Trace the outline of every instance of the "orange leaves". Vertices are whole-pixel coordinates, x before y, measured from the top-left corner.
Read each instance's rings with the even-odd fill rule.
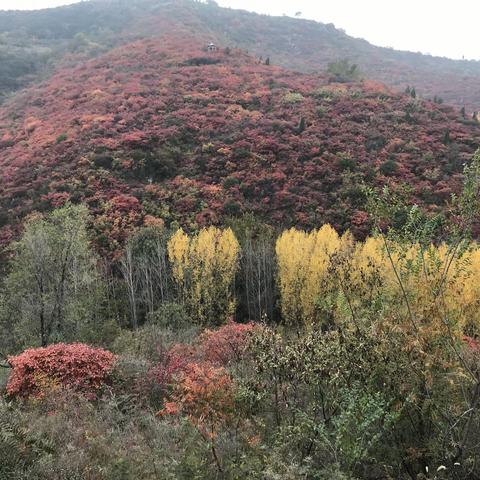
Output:
[[[174,402],[166,402],[164,408],[157,414],[161,416],[172,415],[178,415],[180,412],[178,403]]]
[[[17,356],[9,357],[8,361],[13,369],[7,385],[7,391],[9,395],[23,398],[34,397],[42,397],[50,387],[57,389],[60,386],[83,394],[89,398],[94,398],[100,389],[105,383],[113,367],[116,357],[112,353],[102,349],[93,348],[83,344],[57,344],[43,348],[29,349]]]
[[[239,362],[243,358],[250,335],[256,327],[253,323],[242,325],[232,321],[217,330],[205,330],[194,345],[190,346],[182,345],[175,345],[166,356],[174,361],[168,363],[175,368],[175,373],[169,368],[172,391],[158,415],[185,415],[205,438],[211,440],[217,435],[218,429],[225,425],[233,418],[234,410],[235,385],[226,367],[234,362]],[[180,359],[186,360],[183,366]]]
[[[232,378],[223,367],[214,367],[208,364],[190,363],[184,369],[177,379],[170,400],[159,413],[159,415],[173,415],[184,414],[201,433],[209,438],[215,437],[219,428],[232,418],[234,403],[234,384]]]
[[[235,394],[234,383],[231,377],[223,367],[214,367],[205,363],[189,363],[178,376],[169,400],[158,414],[159,416],[174,415],[184,415],[197,430],[204,440],[209,443],[217,468],[222,471],[221,463],[216,450],[215,441],[221,431],[233,421],[235,412]]]

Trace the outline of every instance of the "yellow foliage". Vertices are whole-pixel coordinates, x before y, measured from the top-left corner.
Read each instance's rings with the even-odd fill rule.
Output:
[[[240,246],[231,229],[221,230],[214,227],[201,230],[196,236],[188,236],[180,229],[173,235],[168,244],[168,252],[173,271],[173,275],[181,293],[184,302],[191,314],[195,316],[200,324],[223,323],[235,312],[235,303],[232,290],[239,257]]]
[[[184,282],[185,278],[185,271],[190,267],[190,257],[189,252],[190,240],[188,236],[184,233],[183,229],[179,229],[171,238],[168,244],[168,253],[170,261],[172,264],[174,278],[180,283]]]
[[[464,252],[462,246],[401,244],[382,236],[369,237],[363,242],[356,243],[348,232],[341,237],[330,225],[324,225],[318,230],[308,232],[291,229],[283,232],[277,240],[276,249],[281,312],[285,324],[299,326],[330,322],[341,318],[345,321],[356,320],[360,317],[376,318],[378,322],[386,322],[396,330],[418,335],[432,343],[446,334],[460,339],[464,334],[477,335],[480,331],[480,250],[477,244],[471,244]],[[238,265],[240,247],[231,229],[222,230],[212,227],[200,231],[197,235],[189,236],[180,228],[169,241],[168,250],[174,277],[184,303],[200,324],[222,323],[235,312],[233,285]]]
[[[364,242],[355,243],[349,234],[340,237],[331,226],[325,225],[318,230],[309,233],[292,229],[284,232],[277,241],[278,283],[280,294],[282,315],[285,322],[291,325],[305,325],[322,322],[322,306],[330,308],[332,315],[345,311],[345,304],[353,317],[361,307],[372,308],[372,299],[376,296],[381,301],[381,316],[402,330],[419,333],[432,341],[447,333],[459,339],[465,334],[479,334],[480,308],[480,250],[476,244],[471,245],[463,254],[459,246],[452,247],[444,244],[423,247],[418,244],[402,245],[381,236],[368,237]]]
[[[347,248],[352,242],[351,236],[347,234],[340,238],[337,232],[329,225],[324,225],[320,230],[316,230],[309,233],[292,229],[285,232],[277,239],[276,249],[278,265],[278,280],[281,297],[281,307],[284,320],[290,324],[311,324],[319,320],[318,316],[318,305],[328,287],[328,272],[335,255]]]

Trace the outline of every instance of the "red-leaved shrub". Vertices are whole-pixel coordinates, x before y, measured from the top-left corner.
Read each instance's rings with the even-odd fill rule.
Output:
[[[161,416],[182,414],[188,417],[192,423],[200,432],[205,437],[212,441],[221,425],[229,421],[234,409],[234,384],[232,378],[223,367],[217,368],[207,364],[198,364],[194,363],[186,365],[181,373],[180,373],[169,400],[158,414]]]
[[[44,396],[47,389],[66,388],[83,394],[88,398],[95,398],[99,390],[106,382],[116,359],[115,355],[103,349],[93,348],[83,344],[57,344],[43,348],[29,349],[17,356],[10,356],[8,360],[13,369],[7,385],[7,393],[12,396],[24,398],[32,397],[37,398]]]
[[[168,351],[161,357],[159,361],[152,366],[148,371],[146,377],[140,386],[143,392],[141,393],[148,395],[153,400],[162,400],[169,388],[174,383],[174,376],[182,372],[188,363],[186,358],[178,355],[173,351]]]
[[[143,394],[148,396],[154,401],[169,399],[173,391],[177,392],[180,384],[190,385],[192,378],[192,372],[197,380],[209,376],[212,372],[216,372],[214,376],[220,371],[226,373],[225,368],[235,362],[240,361],[243,357],[251,334],[256,327],[254,323],[244,324],[239,324],[232,321],[216,330],[205,330],[196,340],[193,344],[176,344],[166,351],[158,350],[158,360],[152,365],[140,386],[143,390]]]
[[[254,323],[240,324],[232,321],[216,330],[205,330],[200,337],[198,347],[200,355],[204,361],[221,366],[227,366],[232,362],[241,360],[245,351],[249,337],[256,327]]]

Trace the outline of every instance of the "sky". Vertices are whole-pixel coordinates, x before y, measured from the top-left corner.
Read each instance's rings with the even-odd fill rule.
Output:
[[[334,23],[337,28],[342,28],[350,35],[363,38],[376,45],[460,59],[480,59],[479,35],[478,20],[480,16],[480,1],[476,0],[216,0],[221,6],[237,8],[274,15],[284,15],[295,16],[296,12],[301,12],[301,18],[313,19],[326,23]],[[75,0],[0,0],[0,9],[37,9],[75,3]]]

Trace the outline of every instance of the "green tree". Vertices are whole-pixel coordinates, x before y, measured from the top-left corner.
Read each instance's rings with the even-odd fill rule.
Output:
[[[89,245],[87,230],[88,211],[85,207],[68,204],[45,217],[37,215],[27,220],[23,233],[19,241],[12,245],[14,256],[5,282],[3,308],[3,323],[8,323],[7,328],[14,332],[16,346],[21,347],[41,345],[45,346],[53,342],[81,340],[84,336],[96,331],[100,312],[102,285],[97,269],[97,260]]]
[[[349,82],[359,80],[361,75],[359,70],[358,65],[350,63],[350,60],[344,59],[329,64],[327,69],[328,73],[332,76],[334,81],[341,82]]]

